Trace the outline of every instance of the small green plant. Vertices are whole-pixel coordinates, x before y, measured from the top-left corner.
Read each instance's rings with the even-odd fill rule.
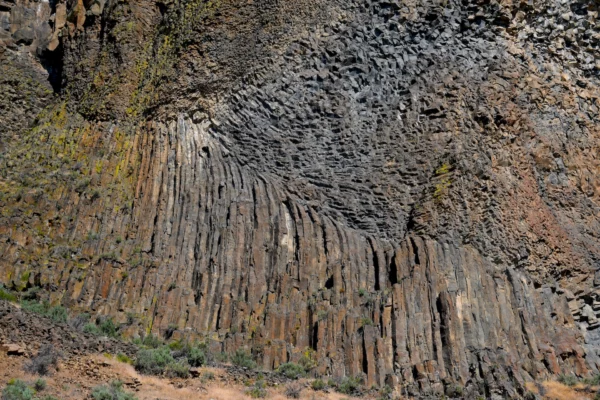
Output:
[[[343,394],[353,395],[357,395],[361,393],[362,385],[362,379],[355,377],[344,377],[340,383],[337,387],[337,391]]]
[[[50,318],[56,322],[66,322],[68,317],[67,311],[64,307],[60,306],[51,306],[46,302],[39,302],[31,300],[22,300],[21,305],[22,309],[45,316]]]
[[[311,386],[313,390],[317,391],[324,390],[326,386],[325,382],[321,379],[317,379],[313,381],[312,380]]]
[[[24,382],[20,380],[10,380],[8,384],[4,389],[2,393],[2,400],[32,400],[34,395],[34,391]]]
[[[191,367],[198,367],[202,366],[206,364],[206,357],[205,353],[200,347],[194,346],[192,347],[191,347],[187,355],[187,360]]]
[[[118,328],[114,323],[112,319],[108,318],[102,321],[98,326],[101,333],[102,334],[106,336],[115,338],[119,336],[118,332]]]
[[[231,357],[231,362],[235,365],[246,368],[250,369],[254,369],[257,365],[250,354],[239,348]]]
[[[138,400],[135,396],[130,393],[124,391],[122,387],[122,383],[119,381],[113,381],[110,385],[106,385],[96,386],[92,391],[92,398],[95,400]]]
[[[174,363],[175,361],[171,354],[167,346],[154,349],[143,349],[138,351],[134,365],[137,371],[145,374],[156,375],[160,375],[164,373],[168,365]]]
[[[267,396],[267,392],[265,389],[266,383],[262,380],[258,380],[251,388],[246,391],[247,395],[253,398],[264,398]]]
[[[93,323],[86,323],[83,327],[83,332],[99,336],[101,333],[99,328]]]
[[[600,385],[600,373],[599,375],[595,375],[592,377],[583,379],[582,382],[587,385],[596,386]]]
[[[305,376],[306,372],[304,368],[301,365],[290,362],[282,364],[278,367],[277,372],[282,375],[290,379],[298,379]]]
[[[370,326],[372,326],[374,325],[373,321],[370,318],[366,317],[364,317],[359,320],[360,327]]]
[[[46,381],[43,379],[40,378],[36,380],[34,384],[34,389],[38,392],[43,391],[45,388],[46,390],[47,385]]]
[[[17,300],[17,296],[7,291],[2,287],[0,287],[0,300],[5,300],[11,302],[16,302]]]
[[[67,312],[65,308],[61,306],[54,306],[49,309],[47,314],[53,321],[66,323],[68,318],[68,316]]]
[[[299,365],[303,367],[306,372],[308,372],[313,369],[318,365],[316,351],[309,347],[306,347],[302,355],[298,362]]]
[[[125,354],[121,353],[118,353],[116,357],[119,362],[130,364],[133,364],[133,360]]]
[[[157,348],[163,345],[163,344],[162,340],[158,337],[151,334],[150,334],[143,338],[142,345],[149,348]]]
[[[21,308],[24,310],[38,314],[42,315],[46,315],[46,312],[47,314],[49,308],[49,304],[46,302],[40,302],[34,301],[25,300],[21,301]]]
[[[57,351],[55,347],[49,344],[47,344],[42,346],[39,350],[37,355],[30,360],[30,362],[25,365],[24,369],[28,372],[32,374],[42,375],[43,376],[49,374],[52,369],[58,369],[58,362],[61,356],[61,354]]]
[[[216,379],[214,373],[210,371],[205,371],[202,376],[202,380],[207,381]]]
[[[298,399],[300,398],[303,387],[299,382],[292,382],[287,385],[286,386],[285,390],[285,394],[287,398]]]
[[[172,378],[176,377],[181,378],[187,378],[189,375],[189,370],[190,366],[185,362],[172,362],[167,365],[165,369],[165,375]]]
[[[229,359],[229,358],[228,354],[224,352],[222,352],[214,354],[214,360],[220,363],[224,363],[228,361]]]
[[[560,374],[557,379],[558,382],[562,384],[570,387],[574,386],[578,383],[578,379],[573,375]]]
[[[366,296],[367,293],[365,289],[362,288],[358,290],[359,297],[360,296],[362,297]]]

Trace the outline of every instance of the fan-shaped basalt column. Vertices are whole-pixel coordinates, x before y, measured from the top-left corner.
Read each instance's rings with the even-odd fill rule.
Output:
[[[365,374],[367,384],[403,385],[415,390],[441,392],[445,383],[500,385],[509,394],[517,381],[564,370],[586,371],[578,336],[564,298],[549,291],[535,291],[524,276],[510,268],[497,268],[471,247],[459,247],[413,236],[399,243],[389,243],[351,229],[321,215],[283,190],[273,178],[239,166],[207,131],[208,122],[193,123],[182,116],[177,122],[155,125],[144,147],[134,218],[142,252],[154,256],[154,262],[128,268],[128,280],[119,284],[121,269],[113,261],[104,260],[92,267],[81,286],[71,279],[64,287],[70,302],[125,319],[126,312],[153,315],[147,326],[148,331],[159,332],[176,329],[178,333],[209,336],[214,350],[229,352],[248,346],[266,369],[291,360],[296,361],[309,349],[319,375],[350,376]]]

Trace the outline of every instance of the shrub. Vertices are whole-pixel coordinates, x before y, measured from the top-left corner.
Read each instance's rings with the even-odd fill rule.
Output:
[[[321,379],[315,379],[311,384],[311,388],[312,386],[313,390],[318,391],[325,389],[326,385],[324,381]]]
[[[2,287],[0,287],[0,300],[4,300],[12,302],[16,302],[17,301],[17,297],[13,294],[7,291]]]
[[[69,325],[75,329],[82,331],[88,323],[90,319],[90,314],[86,313],[81,313],[76,316],[69,321]]]
[[[101,333],[100,329],[93,323],[86,323],[83,327],[83,332],[99,336]]]
[[[47,302],[40,302],[27,300],[23,300],[22,302],[21,300],[21,308],[24,310],[35,313],[39,314],[44,315],[48,312],[49,306]]]
[[[163,343],[161,339],[151,334],[145,337],[142,342],[143,345],[150,348],[157,348],[163,345]]]
[[[360,394],[361,390],[362,381],[360,378],[352,377],[344,377],[340,383],[337,387],[337,391],[341,393],[351,395],[355,395]]]
[[[68,316],[67,312],[65,308],[61,306],[54,306],[49,309],[47,313],[47,317],[48,315],[53,321],[58,322],[66,323],[67,321]]]
[[[253,369],[257,366],[253,359],[251,355],[240,349],[239,348],[231,358],[232,363],[235,365],[246,368]]]
[[[390,386],[386,385],[382,387],[379,392],[380,394],[380,400],[384,400],[393,399],[392,394],[393,394],[393,390]],[[462,391],[461,394],[462,396]]]
[[[30,373],[34,374],[43,375],[47,375],[50,371],[51,367],[55,369],[57,368],[60,355],[54,348],[52,345],[48,344],[41,347],[37,355],[31,359],[30,363],[25,366],[25,370]]]
[[[260,380],[255,383],[253,387],[247,390],[246,393],[249,396],[253,398],[264,398],[267,396],[267,392],[265,389],[265,385],[264,381]]]
[[[224,363],[228,361],[229,357],[227,353],[222,352],[214,354],[214,360],[220,363]]]
[[[560,374],[557,379],[558,382],[564,385],[571,387],[576,385],[578,381],[576,377],[574,375],[570,375]]]
[[[303,388],[301,384],[297,382],[293,382],[287,385],[286,386],[285,393],[286,397],[295,399],[299,399]]]
[[[136,370],[142,373],[148,374],[159,375],[163,373],[168,365],[175,362],[167,347],[162,347],[155,349],[143,349],[138,351],[134,365]]]
[[[20,380],[11,380],[8,384],[4,389],[2,393],[2,400],[33,400],[34,391],[26,385],[26,383]]]
[[[21,302],[21,306],[24,310],[46,316],[57,322],[63,322],[63,323],[67,321],[67,312],[65,308],[61,306],[55,306],[51,307],[47,302],[39,302],[31,300],[24,300]]]
[[[165,375],[171,378],[177,377],[180,378],[187,378],[189,375],[189,365],[185,362],[172,362],[167,365],[165,369]]]
[[[116,357],[119,362],[130,364],[133,364],[133,360],[125,354],[121,353],[118,353]]]
[[[304,368],[297,364],[289,362],[291,363],[285,363],[279,366],[277,370],[278,373],[290,379],[297,379],[301,377],[305,376],[306,373]]]
[[[103,385],[95,387],[92,392],[92,396],[94,400],[137,400],[137,398],[131,394],[124,391],[122,387],[122,383],[119,381],[114,381],[109,385]]]
[[[199,367],[206,364],[206,356],[204,352],[200,347],[194,346],[189,349],[189,351],[187,357],[188,363],[193,367]]]
[[[317,356],[316,355],[316,351],[309,347],[304,350],[303,354],[300,359],[299,358],[298,364],[304,368],[305,372],[307,372],[315,368],[318,364],[316,360]]]
[[[214,380],[215,378],[215,377],[214,373],[210,371],[203,372],[202,379],[206,381],[209,380]]]
[[[100,323],[98,327],[101,333],[106,336],[115,338],[119,336],[118,333],[118,327],[116,326],[111,318],[106,318]]]
[[[596,386],[600,385],[600,375],[596,375],[590,378],[584,378],[582,382],[587,385]]]
[[[45,380],[41,379],[37,379],[34,384],[34,389],[38,392],[43,391],[47,386],[47,384]]]

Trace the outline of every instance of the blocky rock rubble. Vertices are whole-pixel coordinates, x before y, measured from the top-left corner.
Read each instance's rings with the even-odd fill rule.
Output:
[[[41,196],[32,187],[13,195],[9,187],[33,169],[53,156],[33,151],[48,145],[32,137],[8,145],[0,204],[7,210],[0,218],[0,280],[17,291],[40,286],[50,301],[124,321],[136,316],[126,333],[208,338],[214,352],[247,348],[267,370],[309,354],[316,363],[315,376],[364,376],[366,384],[388,384],[414,395],[441,394],[460,385],[468,395],[519,397],[526,382],[561,373],[588,374],[600,366],[600,279],[596,275],[600,260],[600,202],[598,2],[589,1],[314,1],[315,12],[307,3],[223,1],[187,37],[182,51],[173,53],[175,75],[168,79],[129,81],[146,53],[131,35],[118,42],[125,22],[145,21],[130,30],[153,42],[158,56],[177,35],[165,28],[152,34],[150,22],[171,15],[156,4],[133,2],[129,13],[119,13],[119,5],[75,3],[60,34],[65,49],[63,82],[71,82],[69,103],[48,124],[67,150],[60,147],[62,174],[35,169],[39,182],[57,182]],[[123,99],[139,99],[149,80],[157,90],[134,130],[125,116],[136,109]],[[67,168],[89,177],[86,185],[66,185]],[[123,81],[108,90],[109,74],[110,70]],[[102,28],[112,32],[111,41],[102,42]],[[97,69],[80,68],[92,59]],[[78,161],[70,166],[63,152]]]
[[[3,349],[9,354],[23,354],[34,355],[43,345],[52,345],[56,351],[66,357],[70,356],[101,353],[115,354],[122,353],[132,356],[136,351],[136,346],[112,338],[100,337],[84,333],[64,323],[58,323],[48,318],[22,310],[7,302],[0,300],[0,345],[7,346]]]

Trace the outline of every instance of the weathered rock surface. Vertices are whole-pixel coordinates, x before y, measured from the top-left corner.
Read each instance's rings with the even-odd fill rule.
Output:
[[[89,334],[83,333],[66,324],[55,322],[48,318],[22,310],[7,302],[0,300],[0,350],[5,351],[9,354],[21,355],[26,353],[33,354],[41,347],[45,345],[55,346],[57,350],[69,356],[76,355],[92,354],[103,352],[114,354],[121,353],[131,355],[135,354],[136,349],[134,345],[105,337],[100,337]]]
[[[467,393],[518,397],[525,381],[560,373],[587,374],[600,366],[600,280],[596,277],[600,259],[600,184],[597,2],[567,2],[538,2],[321,1],[309,2],[228,1],[159,3],[143,2],[70,5],[61,35],[63,97],[36,118],[30,129],[7,143],[0,169],[0,281],[17,291],[40,286],[49,301],[134,323],[127,328],[127,335],[156,333],[209,338],[213,350],[229,352],[247,346],[266,369],[310,353],[318,375],[363,375],[367,383],[403,387],[412,394],[439,394],[459,383]]]

